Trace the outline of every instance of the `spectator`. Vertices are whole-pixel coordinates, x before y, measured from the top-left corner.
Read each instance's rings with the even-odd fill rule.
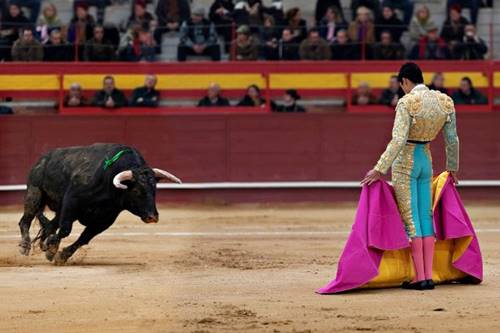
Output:
[[[146,30],[150,30],[151,23],[154,19],[153,15],[146,10],[146,0],[136,0],[133,7],[133,11],[128,19],[127,28],[131,27],[133,25],[139,25],[142,29]]]
[[[154,32],[154,37],[157,45],[162,45],[162,38],[163,34],[171,31],[175,31],[179,30],[180,26],[184,21],[188,21],[191,15],[190,4],[189,0],[159,0],[156,7],[155,12],[156,16],[158,20],[158,26]]]
[[[34,38],[32,29],[25,28],[23,31],[21,36],[14,44],[12,48],[12,57],[13,61],[29,61],[27,62],[36,61],[43,61],[43,48],[41,43]]]
[[[113,76],[105,76],[103,80],[103,89],[96,92],[93,101],[93,105],[100,107],[107,108],[117,108],[122,107],[127,105],[127,100],[123,92],[116,88],[115,87],[115,82]]]
[[[358,43],[353,43],[349,39],[346,30],[339,30],[337,33],[336,39],[331,48],[332,60],[361,60],[361,54],[360,47]]]
[[[58,30],[52,30],[50,34],[50,38],[44,45],[44,54],[43,61],[55,62],[59,61],[61,62],[70,61],[74,61],[74,56],[73,47],[63,40],[62,33]]]
[[[76,2],[75,14],[73,18],[71,19],[68,31],[68,41],[71,43],[84,45],[86,41],[92,38],[94,31],[95,21],[93,17],[88,13],[88,7],[86,3],[80,2]]]
[[[198,107],[223,107],[230,106],[228,99],[221,96],[221,89],[218,83],[211,83],[208,88],[207,93],[207,95],[200,100],[198,104]]]
[[[321,37],[331,44],[335,39],[336,33],[337,35],[338,30],[347,28],[347,23],[343,19],[337,7],[332,6],[328,8],[324,17],[318,24],[319,28],[319,32]]]
[[[434,90],[436,90],[448,95],[448,88],[447,90],[444,86],[444,80],[445,82],[444,75],[440,72],[438,72],[434,74],[430,85],[429,84],[429,89]]]
[[[385,105],[392,107],[395,107],[397,104],[399,99],[404,96],[404,92],[400,86],[397,75],[392,75],[389,82],[389,87],[383,91],[379,100],[379,103]]]
[[[157,107],[159,103],[160,96],[160,92],[155,89],[157,83],[157,79],[155,75],[146,75],[145,80],[144,86],[134,89],[132,94],[132,98],[130,104],[131,106],[142,107]]]
[[[279,43],[279,58],[282,60],[299,60],[299,48],[293,36],[291,28],[285,28],[282,32],[282,37]]]
[[[237,0],[234,8],[233,15],[233,20],[238,26],[243,25],[247,25],[250,27],[252,34],[258,33],[258,28],[263,24],[264,7],[261,0]]]
[[[2,17],[1,32],[2,39],[6,39],[11,46],[18,38],[21,30],[30,26],[28,19],[26,17],[17,4],[11,3],[8,8],[8,12],[6,16]]]
[[[359,7],[357,10],[357,14],[356,19],[351,22],[348,29],[348,35],[350,40],[354,42],[363,43],[370,45],[375,42],[375,35],[374,33],[375,29],[371,15],[370,10],[366,7]]]
[[[288,26],[293,36],[294,43],[300,44],[307,36],[307,25],[305,20],[301,16],[301,12],[298,7],[294,7],[286,12],[286,18]]]
[[[406,27],[402,21],[398,18],[393,8],[388,6],[384,6],[382,10],[382,16],[375,21],[375,37],[377,41],[380,41],[382,32],[386,31],[390,31],[392,38],[393,42],[400,43],[401,36],[406,29]]]
[[[358,10],[360,7],[364,7],[370,10],[374,17],[379,17],[380,15],[380,0],[351,0],[351,13],[353,18],[357,17]]]
[[[469,77],[465,77],[461,80],[459,89],[453,93],[452,98],[455,104],[487,104],[488,102],[487,98],[481,94],[478,90],[474,88],[471,80]]]
[[[462,42],[458,43],[453,49],[454,58],[464,60],[478,60],[483,59],[488,50],[488,48],[483,40],[477,36],[475,25],[470,24],[465,27],[465,35]]]
[[[368,84],[369,83],[363,82],[359,84],[357,91],[352,97],[352,105],[362,105],[377,104],[377,99],[373,93],[372,94],[371,89]]]
[[[266,103],[266,100],[262,97],[261,92],[258,86],[256,85],[250,85],[247,89],[247,91],[244,97],[237,105],[238,106],[251,107],[264,107]]]
[[[325,17],[327,15],[327,11],[332,8],[336,8],[336,11],[339,16],[340,21],[346,22],[345,21],[345,17],[342,10],[342,5],[340,1],[341,0],[317,0],[315,10],[315,22],[316,26],[320,26],[322,21]]]
[[[15,0],[15,3],[19,8],[24,7],[29,9],[30,15],[29,20],[30,26],[34,26],[39,16],[40,12],[41,0]]]
[[[281,32],[282,27],[286,25],[285,15],[283,9],[283,0],[272,0],[271,6],[269,7],[264,7],[264,25],[266,16],[270,16],[274,20],[275,26],[276,24],[279,28],[278,34],[280,32]]]
[[[68,94],[64,97],[63,104],[66,107],[79,107],[86,106],[89,104],[84,96],[83,97],[81,85],[78,83],[72,83],[69,90]]]
[[[121,60],[126,61],[147,61],[151,62],[155,60],[156,56],[156,45],[153,37],[150,31],[142,29],[139,25],[134,25],[129,31],[121,43],[119,52]]]
[[[447,11],[449,14],[449,9],[454,5],[459,5],[463,8],[469,8],[470,10],[471,16],[470,14],[471,22],[474,26],[475,24],[476,26],[479,9],[481,5],[481,0],[448,0],[447,3]]]
[[[250,29],[247,25],[241,25],[237,30],[237,35],[236,40],[232,43],[235,50],[235,54],[232,60],[257,60],[259,52],[259,46],[258,42],[255,37],[251,36]]]
[[[402,11],[403,13],[403,23],[405,27],[409,26],[411,20],[413,15],[414,5],[413,0],[383,0],[382,3],[382,7],[389,7],[393,9],[397,9]]]
[[[181,30],[181,41],[178,47],[178,61],[185,61],[188,55],[200,55],[209,56],[214,61],[220,61],[220,49],[217,43],[217,37],[214,25],[204,18],[205,14],[205,9],[201,7],[195,9],[192,14],[191,19],[182,23]]]
[[[63,25],[57,14],[57,10],[56,6],[52,3],[48,3],[42,10],[42,14],[38,21],[36,29],[42,41],[48,41],[50,33],[54,30],[63,30]]]
[[[410,53],[410,59],[429,60],[443,60],[450,59],[451,57],[450,51],[445,41],[438,36],[437,28],[431,28],[428,33],[427,37],[422,37],[417,45],[415,45]]]
[[[14,114],[14,113],[11,107],[3,105],[0,105],[0,115],[10,115]]]
[[[288,89],[285,93],[283,99],[283,104],[273,106],[273,111],[278,112],[306,112],[305,108],[300,105],[297,104],[297,101],[301,99],[301,97],[295,89]]]
[[[399,42],[393,42],[392,40],[391,31],[384,31],[381,35],[381,41],[375,45],[373,53],[373,58],[376,60],[396,60],[403,59],[405,55],[405,50],[403,45]]]
[[[300,45],[299,53],[302,60],[329,60],[331,57],[331,51],[330,47],[326,41],[319,36],[319,31],[315,28],[309,30],[308,38],[303,41]]]
[[[261,48],[260,52],[262,57],[267,60],[279,60],[279,39],[278,30],[275,25],[275,21],[273,16],[266,15],[264,19],[264,25],[262,31],[260,35],[260,42]]]
[[[429,30],[437,27],[431,17],[430,11],[428,7],[424,5],[418,8],[415,15],[410,24],[409,31],[410,38],[413,43],[418,43],[421,38],[426,37]]]
[[[461,15],[461,5],[453,5],[449,10],[449,15],[446,21],[444,22],[441,34],[441,37],[452,47],[458,43],[463,41],[464,35],[465,26],[469,23],[467,19]]]
[[[209,18],[212,23],[214,23],[216,30],[219,35],[223,37],[225,44],[225,50],[228,51],[232,40],[232,21],[233,23],[232,14],[234,9],[234,5],[232,0],[215,0],[211,6],[209,12]]]
[[[112,61],[115,57],[115,53],[113,45],[109,41],[104,38],[104,28],[98,25],[94,27],[93,38],[86,42],[84,46],[84,61]]]
[[[73,4],[73,9],[76,14],[76,12],[79,6],[84,6],[88,9],[90,7],[96,7],[97,24],[102,25],[103,25],[104,21],[105,13],[106,6],[110,4],[112,2],[109,0],[75,0]]]

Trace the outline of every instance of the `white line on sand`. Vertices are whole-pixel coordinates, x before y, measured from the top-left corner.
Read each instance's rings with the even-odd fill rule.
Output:
[[[105,232],[98,236],[117,237],[127,237],[150,236],[177,237],[223,237],[266,236],[292,236],[296,237],[305,236],[320,236],[343,235],[347,235],[350,231],[240,231],[236,231],[234,232]],[[476,229],[476,233],[500,233],[500,229],[491,228],[493,229]],[[16,239],[20,237],[19,234],[0,234],[0,239]]]

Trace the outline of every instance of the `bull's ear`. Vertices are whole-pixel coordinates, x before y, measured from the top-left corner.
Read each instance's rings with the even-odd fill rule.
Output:
[[[121,182],[130,181],[133,179],[133,174],[131,170],[127,170],[119,173],[113,178],[113,184],[116,188],[121,189],[126,189],[129,187]]]
[[[167,179],[173,182],[181,184],[183,182],[178,178],[172,174],[166,171],[161,169],[153,168],[154,173],[155,177],[158,182],[162,180],[163,179]]]

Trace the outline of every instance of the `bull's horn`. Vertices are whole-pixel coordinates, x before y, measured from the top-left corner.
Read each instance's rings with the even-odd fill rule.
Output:
[[[154,173],[156,178],[161,178],[159,179],[166,178],[176,183],[182,183],[182,181],[178,178],[172,174],[164,170],[156,168],[153,168]]]
[[[122,184],[121,182],[124,181],[133,179],[133,174],[131,170],[127,170],[119,173],[113,178],[113,185],[117,188],[121,189],[125,189],[129,188],[127,186]]]

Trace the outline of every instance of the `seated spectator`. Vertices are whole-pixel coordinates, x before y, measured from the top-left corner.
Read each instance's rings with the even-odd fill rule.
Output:
[[[285,14],[283,8],[284,8],[283,1],[284,0],[272,0],[271,4],[272,5],[268,7],[264,7],[264,25],[266,16],[271,17],[276,25],[280,28],[279,29],[278,33],[282,31],[281,30],[286,24]]]
[[[369,87],[368,83],[363,82],[359,84],[359,85],[356,93],[353,94],[352,99],[351,101],[352,105],[362,105],[377,104],[377,99],[375,95],[371,92],[371,88]]]
[[[73,11],[76,12],[77,8],[82,5],[86,6],[88,10],[88,7],[96,7],[97,24],[102,25],[103,25],[105,16],[105,10],[107,5],[111,4],[111,1],[107,0],[75,0],[73,4]]]
[[[146,0],[135,0],[132,13],[128,19],[127,28],[131,27],[133,25],[139,25],[142,29],[146,30],[150,30],[151,23],[154,19],[153,15],[146,10]]]
[[[245,95],[241,101],[236,105],[238,106],[251,107],[265,107],[266,101],[262,96],[259,87],[256,85],[250,85],[247,89],[247,91]]]
[[[30,14],[29,19],[30,27],[33,28],[39,16],[40,12],[41,2],[43,1],[37,0],[16,0],[10,2],[14,3],[14,2],[19,6],[20,10],[23,7],[28,9]]]
[[[390,31],[384,31],[381,35],[381,41],[375,44],[373,52],[373,58],[376,60],[394,60],[403,59],[405,55],[405,50],[403,45],[399,42],[393,42],[392,37]]]
[[[472,82],[469,77],[465,77],[461,80],[459,89],[453,93],[452,98],[455,104],[487,104],[488,102],[487,97],[483,96],[478,90],[474,88]]]
[[[299,53],[299,45],[295,41],[291,29],[285,28],[282,32],[282,36],[279,42],[279,56],[280,60],[300,60]]]
[[[275,25],[274,17],[266,15],[264,19],[264,25],[260,35],[260,51],[261,57],[267,60],[279,60],[279,40],[278,29]]]
[[[291,32],[293,37],[293,41],[299,45],[307,36],[307,25],[306,21],[302,18],[300,8],[295,7],[290,9],[286,13],[286,17],[287,25]]]
[[[383,0],[382,3],[382,7],[389,7],[393,9],[393,10],[397,9],[402,11],[403,13],[403,26],[408,27],[412,18],[413,14],[414,4],[414,0]]]
[[[155,89],[157,83],[157,79],[155,75],[146,75],[145,80],[144,86],[137,88],[133,90],[132,96],[130,104],[131,106],[142,107],[157,107],[159,103],[160,97],[160,92]]]
[[[341,29],[347,29],[347,23],[343,19],[338,8],[334,6],[328,8],[325,15],[323,19],[319,22],[318,27],[321,38],[325,39],[330,44],[334,42],[337,32]]]
[[[444,75],[440,72],[438,72],[434,74],[430,85],[429,84],[429,89],[434,90],[436,90],[448,95],[448,88],[447,90],[444,86],[444,80],[445,82]]]
[[[42,10],[42,14],[38,21],[36,29],[39,36],[42,41],[45,42],[49,39],[50,33],[54,30],[62,30],[64,26],[63,25],[57,14],[57,10],[56,6],[52,3],[48,3]]]
[[[115,53],[113,45],[109,41],[104,38],[104,28],[98,24],[93,30],[93,38],[86,42],[84,46],[84,55],[83,57],[85,61],[101,61],[99,62],[108,61],[112,61],[115,57]]]
[[[198,107],[221,107],[230,106],[228,99],[222,96],[221,95],[221,89],[218,83],[211,83],[208,88],[207,93],[207,95],[201,99],[198,103]]]
[[[84,96],[83,97],[81,85],[78,83],[72,83],[69,90],[68,94],[64,97],[63,103],[64,107],[77,107],[86,106],[89,104]]]
[[[295,89],[290,89],[285,92],[283,99],[283,104],[277,104],[273,105],[273,111],[278,112],[306,112],[305,108],[297,104],[297,101],[301,99],[301,97]]]
[[[0,34],[2,39],[6,41],[10,47],[18,38],[21,31],[26,28],[30,26],[28,19],[26,17],[20,8],[16,3],[10,3],[8,7],[8,11],[5,16],[1,18],[1,27]]]
[[[405,93],[402,89],[398,80],[398,76],[396,75],[392,75],[389,82],[389,87],[383,91],[379,100],[379,103],[385,105],[392,107],[395,107],[397,104],[399,99],[404,96]]]
[[[443,60],[450,59],[451,57],[450,51],[445,41],[438,36],[437,28],[431,28],[428,33],[427,37],[422,38],[417,45],[415,45],[410,53],[409,57],[410,59],[429,60]]]
[[[262,0],[247,0],[248,5],[247,9],[248,13],[248,24],[252,33],[253,34],[258,33],[260,27],[262,26],[264,18],[264,6],[262,2]]]
[[[74,61],[74,51],[73,47],[63,40],[61,31],[57,30],[52,30],[50,34],[50,39],[44,44],[43,51],[44,54],[43,59],[44,61],[55,62],[59,61],[63,62],[68,61]]]
[[[361,60],[361,54],[360,45],[349,40],[346,30],[339,30],[337,33],[336,39],[331,48],[332,60]]]
[[[345,18],[344,14],[342,10],[342,5],[340,1],[341,0],[317,0],[315,10],[315,24],[316,26],[320,26],[322,21],[330,8],[335,7],[337,12],[340,16],[340,20],[345,22]],[[326,38],[322,36],[322,37],[326,39]]]
[[[73,17],[70,22],[68,30],[68,41],[73,44],[79,44],[84,45],[87,40],[91,39],[94,33],[95,20],[88,12],[88,4],[81,2],[75,2],[75,13]]]
[[[393,41],[399,43],[401,38],[401,36],[406,29],[406,27],[402,21],[398,18],[393,8],[387,5],[382,8],[382,16],[375,21],[375,37],[377,41],[381,41],[381,35],[384,31],[388,31],[391,33]]]
[[[431,14],[429,8],[423,4],[422,6],[418,8],[415,15],[410,24],[409,31],[410,38],[412,42],[417,43],[422,39],[420,38],[426,37],[429,30],[438,27],[435,23],[431,18]]]
[[[183,21],[188,21],[191,15],[190,4],[190,0],[159,0],[156,7],[155,12],[158,21],[158,25],[154,33],[155,42],[159,45],[163,44],[162,43],[162,38],[163,34],[172,31],[178,31]]]
[[[469,24],[469,21],[465,17],[461,16],[461,5],[453,5],[449,10],[449,15],[447,19],[444,23],[441,33],[441,37],[452,47],[457,43],[462,41],[464,37],[465,26]]]
[[[470,10],[471,16],[470,14],[471,22],[474,26],[475,24],[476,26],[479,9],[481,5],[481,0],[448,0],[447,3],[447,13],[451,7],[455,5],[459,5],[463,8],[469,8]]]
[[[12,48],[12,61],[27,61],[29,62],[34,61],[43,61],[43,47],[41,43],[34,38],[32,29],[25,28],[22,33],[21,37],[15,42]]]
[[[326,41],[320,37],[318,29],[312,28],[309,32],[308,38],[303,41],[300,45],[299,53],[302,60],[329,60],[331,57],[331,51],[330,47]]]
[[[380,15],[380,0],[351,0],[351,13],[353,18],[357,17],[358,10],[360,7],[364,7],[370,10],[374,17],[379,17]]]
[[[223,37],[225,44],[225,48],[227,52],[232,41],[232,22],[233,24],[232,14],[234,9],[234,5],[232,0],[215,0],[210,7],[209,14],[209,18],[211,22],[215,25],[216,30],[219,35]]]
[[[349,39],[353,42],[362,43],[366,43],[368,47],[365,49],[369,52],[370,51],[369,47],[375,42],[375,29],[373,21],[370,10],[365,7],[359,7],[357,10],[357,14],[356,19],[351,22],[348,29],[348,33]],[[367,55],[365,52],[365,58]]]
[[[258,42],[255,37],[251,35],[250,28],[246,25],[241,25],[237,30],[237,35],[236,40],[232,43],[235,51],[234,57],[232,57],[232,60],[257,60],[259,52],[259,46]]]
[[[186,61],[188,55],[200,55],[209,56],[214,61],[220,61],[220,48],[217,42],[217,37],[214,25],[204,18],[205,14],[205,9],[201,7],[195,9],[192,14],[191,19],[182,23],[181,30],[181,40],[178,49],[178,56],[177,54],[178,61]]]
[[[115,88],[115,82],[113,76],[105,76],[103,80],[103,89],[95,93],[92,105],[105,108],[117,108],[122,107],[127,105],[127,100],[125,96],[121,90]]]
[[[0,105],[0,115],[10,115],[14,114],[14,113],[11,107],[3,105]]]
[[[487,45],[482,39],[477,36],[475,25],[470,24],[465,27],[465,34],[462,42],[456,44],[453,49],[453,56],[455,59],[466,60],[479,60],[484,59],[486,52],[487,54],[488,49]]]
[[[129,32],[121,42],[119,50],[120,58],[121,60],[134,62],[139,61],[146,61],[151,62],[155,60],[156,56],[156,45],[153,36],[150,31],[142,29],[139,25],[134,25],[129,31]]]

